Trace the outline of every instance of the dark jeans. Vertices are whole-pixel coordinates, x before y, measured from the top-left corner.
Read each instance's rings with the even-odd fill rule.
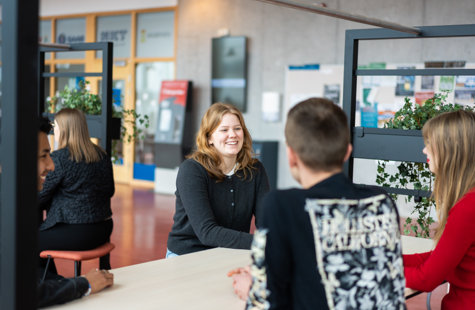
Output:
[[[39,231],[39,252],[46,250],[88,250],[93,249],[105,243],[110,241],[110,236],[113,229],[113,220],[110,219],[105,221],[91,224],[71,224],[59,223],[47,230]],[[48,270],[53,273],[57,273],[55,265],[50,263]],[[47,259],[40,259],[40,267],[45,268]]]

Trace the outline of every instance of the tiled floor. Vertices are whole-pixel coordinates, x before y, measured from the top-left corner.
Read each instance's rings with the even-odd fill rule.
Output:
[[[151,189],[134,188],[126,185],[117,184],[115,194],[112,200],[112,204],[114,224],[114,230],[112,236],[112,241],[116,246],[111,255],[111,261],[112,269],[164,258],[166,251],[166,242],[173,220],[175,196],[155,194]],[[426,294],[424,293],[407,300],[407,310],[419,310],[426,309]],[[440,302],[447,289],[445,284],[434,291],[431,301],[432,309],[436,310],[440,309]],[[68,276],[73,276],[73,266],[72,262],[57,260],[58,273]],[[83,273],[98,266],[98,260],[83,262]]]

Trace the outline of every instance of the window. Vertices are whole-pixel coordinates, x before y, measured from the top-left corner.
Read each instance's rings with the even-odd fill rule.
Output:
[[[144,13],[138,14],[137,21],[136,44],[137,48],[136,57],[156,57],[165,58],[174,57],[174,11],[166,11],[164,12]]]
[[[106,41],[113,42],[113,58],[125,58],[130,57],[131,45],[131,15],[119,15],[115,16],[102,16],[97,18],[96,42],[104,42]],[[100,52],[98,52],[97,57],[99,58],[101,57]]]
[[[74,18],[70,19],[61,19],[57,20],[56,25],[56,43],[64,44],[79,43],[85,42],[86,24],[85,18]],[[56,59],[65,59],[84,58],[84,52],[66,52],[64,53],[56,53]]]

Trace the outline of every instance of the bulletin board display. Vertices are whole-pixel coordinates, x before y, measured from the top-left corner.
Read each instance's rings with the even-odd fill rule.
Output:
[[[436,93],[448,92],[447,102],[458,104],[475,106],[475,76],[359,76],[357,80],[356,107],[355,126],[382,128],[386,122],[394,116],[395,112],[402,108],[406,98],[418,104],[422,104]],[[343,80],[343,65],[321,65],[317,68],[309,69],[302,67],[289,66],[286,71],[286,79],[284,101],[284,116],[294,104],[311,97],[324,97],[332,100],[338,105],[342,106]],[[475,68],[475,64],[462,61],[439,61],[434,62],[403,64],[374,63],[360,67],[366,69],[393,69],[412,68],[417,69],[453,66],[468,68]]]
[[[342,102],[343,80],[343,65],[319,65],[310,67],[306,66],[290,66],[286,69],[285,82],[284,107],[284,115],[286,115],[289,109],[299,102],[312,97],[324,97],[329,99],[341,106]]]

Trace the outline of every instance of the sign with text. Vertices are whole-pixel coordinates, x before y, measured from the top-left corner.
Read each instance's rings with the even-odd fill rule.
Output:
[[[113,58],[123,58],[130,57],[131,41],[131,15],[118,15],[116,16],[101,16],[97,18],[97,26],[96,41],[101,42],[113,42]],[[96,56],[100,58],[100,55]]]
[[[81,43],[85,42],[86,23],[85,18],[70,18],[66,19],[58,19],[56,23],[56,43],[65,44],[70,44]],[[58,59],[84,58],[84,52],[65,52],[61,53],[57,52],[55,57]]]
[[[155,142],[158,143],[182,144],[186,105],[188,101],[189,94],[190,82],[185,80],[178,80],[176,81],[162,81],[161,91],[160,91],[158,119],[155,137]]]
[[[174,11],[162,11],[164,12],[142,13],[137,15],[137,31],[136,35],[137,53],[137,57],[174,57],[175,35],[175,16]]]

